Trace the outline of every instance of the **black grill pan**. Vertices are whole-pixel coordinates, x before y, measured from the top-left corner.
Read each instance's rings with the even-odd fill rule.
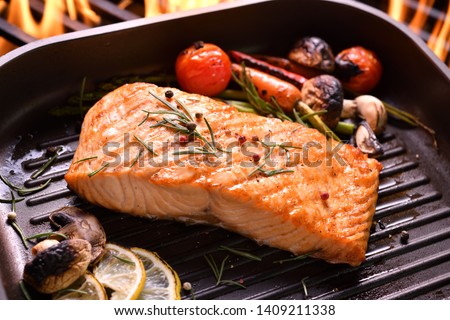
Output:
[[[76,205],[90,210],[98,216],[105,228],[109,240],[124,245],[144,247],[156,251],[174,267],[182,280],[193,284],[195,299],[450,299],[450,148],[447,123],[450,115],[450,71],[420,39],[380,11],[352,1],[298,0],[240,1],[200,10],[126,22],[64,35],[31,43],[0,58],[0,149],[1,173],[15,183],[32,187],[50,177],[53,181],[45,190],[29,196],[17,205],[18,221],[28,236],[48,229],[47,213],[65,205]],[[83,78],[87,79],[87,90],[111,77],[164,71],[171,74],[176,54],[188,45],[197,40],[213,42],[224,48],[249,52],[285,55],[297,38],[306,35],[315,35],[325,38],[336,52],[353,45],[362,45],[377,52],[385,68],[383,79],[375,94],[386,101],[415,114],[425,123],[436,130],[439,150],[434,146],[432,137],[423,130],[392,121],[381,140],[386,151],[381,160],[384,166],[381,176],[378,202],[366,260],[359,268],[330,264],[309,258],[281,264],[273,262],[291,257],[289,253],[257,244],[248,239],[215,227],[139,219],[94,207],[81,201],[67,189],[63,177],[77,144],[81,117],[57,118],[48,115],[47,110],[64,104],[70,96],[79,92]],[[6,214],[10,209],[10,204],[1,204],[0,245],[2,255],[0,267],[1,284],[0,297],[4,299],[23,299],[18,283],[29,254],[14,231],[6,222]],[[260,263],[231,255],[224,272],[224,278],[244,283],[246,289],[224,285],[217,285],[204,256],[211,253],[218,262],[227,254],[218,250],[220,245],[243,248],[263,258]],[[64,147],[64,153],[40,181],[29,180],[30,173],[43,164],[45,148],[56,145]],[[408,231],[410,236],[407,245],[400,242],[401,231]],[[9,189],[1,183],[0,198],[9,198]],[[193,298],[190,292],[183,292],[183,299]]]

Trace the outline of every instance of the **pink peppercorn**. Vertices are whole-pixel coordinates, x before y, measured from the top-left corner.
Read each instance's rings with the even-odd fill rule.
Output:
[[[320,195],[320,196],[322,200],[326,200],[329,199],[329,193],[327,192],[322,192]]]

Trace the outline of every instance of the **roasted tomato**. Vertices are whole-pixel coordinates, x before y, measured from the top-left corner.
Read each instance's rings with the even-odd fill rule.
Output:
[[[227,86],[231,77],[231,63],[227,54],[220,48],[213,44],[200,42],[196,42],[191,46],[181,52],[176,59],[175,71],[178,82],[182,89],[188,92],[200,94],[208,96],[215,96],[224,90]]]
[[[378,83],[382,74],[382,65],[375,53],[360,46],[356,46],[344,50],[337,55],[335,59],[336,67],[336,75],[342,82],[344,87],[356,93],[362,94],[371,91]]]

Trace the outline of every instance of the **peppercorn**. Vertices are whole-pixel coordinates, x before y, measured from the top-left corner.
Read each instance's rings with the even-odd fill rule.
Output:
[[[255,135],[252,136],[252,141],[255,142],[259,141],[259,137]]]
[[[188,122],[186,125],[187,130],[191,132],[192,132],[196,129],[197,125],[196,124],[192,122]]]
[[[259,162],[261,157],[259,157],[261,156],[257,154],[253,154],[252,157],[252,158],[255,163]]]
[[[199,120],[203,118],[203,113],[198,113],[200,112],[196,113],[195,112],[195,117],[198,121]]]
[[[403,244],[407,244],[409,239],[409,233],[407,231],[403,230],[402,232],[401,230],[400,242]]]
[[[173,91],[169,90],[165,91],[165,97],[168,98],[172,98],[174,95]]]
[[[239,145],[240,143],[241,145],[245,143],[247,140],[245,136],[238,136]]]
[[[322,192],[320,195],[320,196],[322,200],[326,200],[329,199],[329,193],[327,192]]]
[[[187,291],[188,291],[192,290],[192,286],[190,282],[184,282],[183,285],[183,289]]]

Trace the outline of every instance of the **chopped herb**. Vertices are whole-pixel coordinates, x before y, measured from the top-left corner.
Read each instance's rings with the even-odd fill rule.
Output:
[[[153,150],[150,146],[141,139],[135,135],[133,135],[136,140],[141,144],[151,153],[155,156],[158,156]]]
[[[46,163],[41,166],[38,170],[31,175],[31,179],[35,179],[41,175],[49,166],[57,159],[58,155],[58,154],[62,149],[62,147],[58,147],[55,151],[53,155],[48,159]]]
[[[93,160],[91,159],[96,159],[99,157],[95,156],[91,156],[93,157],[89,157],[81,159],[73,163],[74,164],[80,163],[86,161]]]
[[[110,163],[105,163],[105,164],[101,166],[101,167],[94,171],[88,174],[88,177],[91,177],[95,175],[103,170],[108,167]]]
[[[42,233],[36,234],[32,236],[26,238],[26,240],[31,240],[41,238],[43,237],[56,236],[63,238],[65,240],[67,240],[69,238],[64,234],[56,232],[45,232],[47,233]]]
[[[133,265],[135,264],[134,262],[128,259],[120,257],[120,256],[113,254],[111,254],[111,256],[125,263]]]
[[[221,245],[219,248],[223,250],[229,251],[229,252],[246,258],[250,260],[258,261],[262,261],[262,259],[261,258],[257,256],[241,250],[225,246]]]

